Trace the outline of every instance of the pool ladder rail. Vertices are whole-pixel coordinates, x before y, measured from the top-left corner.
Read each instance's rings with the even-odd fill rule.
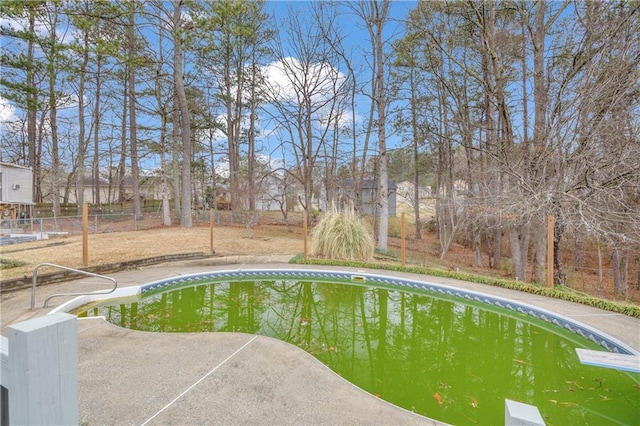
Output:
[[[107,290],[103,290],[92,292],[61,293],[51,295],[44,300],[43,308],[48,307],[49,300],[55,297],[68,296],[76,296],[94,294],[101,295],[113,293],[117,288],[117,282],[114,278],[89,272],[83,270],[71,268],[60,265],[49,263],[40,263],[33,268],[31,299],[31,310],[35,309],[35,295],[37,283],[37,274],[40,267],[48,266],[84,275],[107,280],[113,282],[113,288]]]

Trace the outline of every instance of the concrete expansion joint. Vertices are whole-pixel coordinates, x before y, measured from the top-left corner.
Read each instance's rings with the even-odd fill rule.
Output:
[[[147,420],[140,425],[143,426],[147,424],[163,412],[188,393],[200,383],[206,379],[217,370],[225,364],[239,353],[255,340],[259,336],[255,335],[247,342],[226,358],[198,380],[190,386]]]

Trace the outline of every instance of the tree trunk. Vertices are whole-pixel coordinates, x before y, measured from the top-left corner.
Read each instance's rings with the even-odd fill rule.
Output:
[[[57,19],[54,19],[49,39],[50,47],[49,56],[49,62],[47,66],[49,89],[50,128],[52,145],[51,149],[52,153],[52,177],[51,181],[52,185],[53,209],[54,218],[60,215],[60,164],[57,117],[57,91],[56,93],[58,47],[56,28]],[[57,11],[52,12],[57,14]]]
[[[129,98],[128,94],[129,86],[128,80],[125,78],[123,81],[123,96],[122,103],[123,101],[121,132],[121,142],[120,157],[118,165],[118,176],[117,180],[118,188],[118,196],[117,201],[121,203],[126,201],[125,192],[125,181],[127,149],[127,131],[128,109]],[[125,70],[127,66],[125,65]]]
[[[89,47],[87,30],[83,31],[83,58],[79,73],[78,108],[78,125],[79,129],[78,140],[78,154],[77,161],[76,184],[76,202],[78,211],[81,211],[84,203],[85,166],[86,151],[85,136],[85,114],[84,97],[86,73],[86,69],[89,59],[88,51]]]
[[[177,99],[175,84],[173,88],[174,98],[174,102],[172,110],[173,125],[172,128],[172,169],[173,189],[174,211],[175,216],[181,218],[182,216],[182,200],[181,196],[182,192],[180,152],[181,152],[180,134],[179,130],[180,126],[180,114],[179,110],[175,104],[175,99]]]
[[[95,103],[93,115],[94,127],[94,149],[92,169],[93,193],[93,202],[99,205],[103,201],[101,200],[100,185],[100,140],[99,136],[100,130],[100,95],[102,88],[101,69],[102,59],[102,55],[99,54],[96,60],[96,88]]]
[[[130,145],[131,179],[133,203],[133,214],[136,219],[142,219],[141,201],[139,189],[139,172],[136,113],[136,86],[135,75],[136,69],[133,59],[135,55],[135,39],[134,35],[135,21],[135,3],[133,3],[131,12],[129,18],[128,34],[129,62],[128,72],[129,88],[129,125]]]
[[[564,233],[564,229],[563,218],[559,211],[559,207],[556,206],[555,211],[555,219],[556,217],[554,228],[554,241],[553,246],[554,250],[553,254],[554,260],[554,282],[562,286],[566,285],[566,275],[563,270],[562,265],[560,254],[560,243],[562,239]]]
[[[388,172],[388,162],[386,142],[386,103],[384,61],[382,34],[386,20],[389,7],[389,0],[382,0],[381,5],[374,1],[375,19],[374,24],[376,25],[375,40],[376,72],[376,99],[378,118],[378,132],[379,154],[380,158],[379,165],[379,180],[378,203],[380,207],[379,215],[380,219],[378,231],[378,248],[386,251],[388,242],[389,199]]]
[[[508,231],[509,237],[512,265],[514,277],[517,281],[524,281],[524,271],[522,254],[520,248],[520,233],[516,226],[511,226]]]
[[[182,35],[181,10],[182,0],[174,0],[174,5],[173,20],[175,33],[174,40],[174,82],[180,114],[181,131],[183,148],[182,153],[182,172],[181,177],[182,183],[181,198],[182,202],[181,223],[182,227],[192,227],[191,204],[191,139],[190,118],[183,78]]]
[[[35,85],[34,54],[34,41],[35,37],[29,37],[27,44],[27,63],[26,84],[32,91],[27,94],[27,130],[28,152],[28,165],[33,169],[32,183],[34,191],[34,202],[42,202],[42,192],[40,186],[40,169],[39,156],[36,155],[36,140],[37,136],[36,132],[37,118],[37,102],[38,96]],[[29,7],[28,25],[29,27],[28,31],[30,35],[35,35],[35,11]]]
[[[535,4],[534,27],[532,39],[534,71],[533,77],[534,89],[534,116],[533,149],[529,166],[529,175],[541,188],[545,188],[547,178],[541,163],[545,160],[547,125],[546,117],[548,100],[548,90],[545,78],[545,62],[544,57],[546,28],[544,23],[545,18],[546,2],[539,1]],[[547,233],[539,231],[546,228],[546,215],[549,210],[544,209],[534,217],[536,224],[533,228],[534,232],[535,262],[533,266],[533,282],[544,283],[546,279],[546,270]]]
[[[253,57],[251,68],[250,97],[250,110],[248,138],[248,166],[249,208],[250,212],[254,212],[256,208],[256,189],[255,182],[256,178],[255,173],[255,148],[256,126],[255,127],[258,100],[256,90],[256,86],[258,83],[258,73],[257,69],[258,65]]]
[[[533,222],[532,231],[534,250],[534,256],[532,276],[532,281],[536,283],[545,283],[546,279],[547,238],[547,224],[546,217],[540,214],[537,214],[532,218]]]
[[[420,183],[419,179],[420,175],[419,164],[419,144],[423,142],[420,136],[421,132],[418,126],[418,121],[417,117],[418,111],[415,75],[416,69],[412,67],[409,71],[411,96],[411,124],[413,139],[412,145],[413,149],[414,174],[413,178],[414,190],[413,196],[414,200],[413,206],[414,208],[415,226],[416,227],[415,234],[416,241],[422,239],[421,233],[420,200]]]
[[[614,294],[618,297],[622,297],[627,295],[628,285],[628,257],[625,251],[621,249],[619,243],[614,242],[612,256],[613,264],[614,286]]]
[[[160,128],[159,152],[161,163],[160,175],[161,183],[162,217],[164,226],[171,226],[172,222],[170,206],[170,196],[167,179],[167,168],[166,149],[168,112],[167,111],[167,103],[163,102],[162,96],[164,91],[162,75],[162,67],[165,63],[163,46],[164,32],[163,23],[161,19],[158,27],[159,35],[158,52],[159,56],[158,65],[156,71],[155,91],[156,101],[161,119]]]

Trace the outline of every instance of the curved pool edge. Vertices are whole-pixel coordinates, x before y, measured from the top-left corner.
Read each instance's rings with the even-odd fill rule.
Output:
[[[482,303],[524,314],[558,326],[587,339],[611,352],[633,355],[640,355],[640,353],[630,346],[600,330],[568,317],[530,304],[471,290],[466,290],[443,284],[439,284],[424,280],[410,279],[397,277],[387,274],[381,274],[360,270],[346,272],[334,270],[299,268],[291,269],[279,268],[242,268],[184,275],[180,277],[157,281],[140,286],[141,293],[160,289],[167,286],[188,285],[190,281],[205,279],[235,279],[250,278],[255,279],[298,278],[302,275],[309,279],[329,279],[350,280],[355,284],[365,285],[370,284],[378,284],[395,287],[424,290],[450,297],[456,297],[470,301]]]
[[[528,303],[479,291],[457,287],[453,285],[433,282],[434,277],[411,274],[383,274],[362,269],[340,270],[323,268],[293,267],[289,265],[280,267],[261,267],[243,265],[239,268],[221,269],[185,274],[157,280],[140,285],[120,288],[114,293],[107,295],[90,295],[80,296],[65,303],[50,312],[68,312],[78,307],[108,299],[133,296],[156,290],[161,290],[166,287],[187,286],[196,280],[211,279],[217,280],[250,278],[259,279],[282,279],[291,278],[326,279],[347,280],[359,285],[380,285],[393,287],[424,290],[446,297],[456,297],[470,302],[481,303],[534,317],[547,323],[554,324],[591,341],[610,352],[640,356],[640,351],[598,328],[589,325],[565,315]]]

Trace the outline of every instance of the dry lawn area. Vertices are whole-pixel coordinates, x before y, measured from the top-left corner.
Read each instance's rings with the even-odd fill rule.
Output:
[[[156,226],[145,230],[133,231],[93,233],[88,236],[88,266],[96,266],[177,254],[196,253],[211,254],[210,228],[206,226],[196,226],[189,228]],[[215,225],[213,246],[216,256],[258,255],[294,255],[302,253],[304,249],[303,236],[301,224],[288,227],[282,224],[266,223],[257,225],[249,233],[245,226],[237,225]],[[0,270],[0,276],[3,281],[14,278],[31,277],[33,269],[38,263],[47,262],[73,268],[83,268],[83,248],[81,235],[55,236],[49,239],[0,247],[0,256],[3,261],[25,262],[23,266]],[[475,252],[457,244],[453,244],[444,261],[439,260],[438,242],[434,233],[425,233],[422,240],[407,239],[407,263],[490,276],[510,277],[509,271],[475,267]],[[608,280],[601,286],[597,281],[597,275],[586,276],[574,274],[574,278],[569,287],[591,294],[597,297],[613,298],[613,282]],[[637,303],[640,299],[640,287],[630,286],[626,299]],[[398,254],[400,245],[399,238],[389,237],[389,251]],[[43,268],[44,273],[51,268]]]
[[[170,227],[128,232],[119,232],[92,234],[88,236],[88,266],[94,266],[172,254],[200,252],[211,255],[211,233],[209,227],[196,227],[190,228]],[[250,235],[245,227],[223,226],[214,228],[213,245],[215,256],[275,254],[294,255],[303,252],[302,230],[295,227],[287,228],[283,226],[261,225],[254,227]],[[0,254],[4,260],[26,262],[24,266],[1,270],[2,279],[8,279],[31,275],[33,269],[38,263],[47,262],[74,268],[83,267],[83,244],[81,235],[53,237],[49,239],[0,247]]]

